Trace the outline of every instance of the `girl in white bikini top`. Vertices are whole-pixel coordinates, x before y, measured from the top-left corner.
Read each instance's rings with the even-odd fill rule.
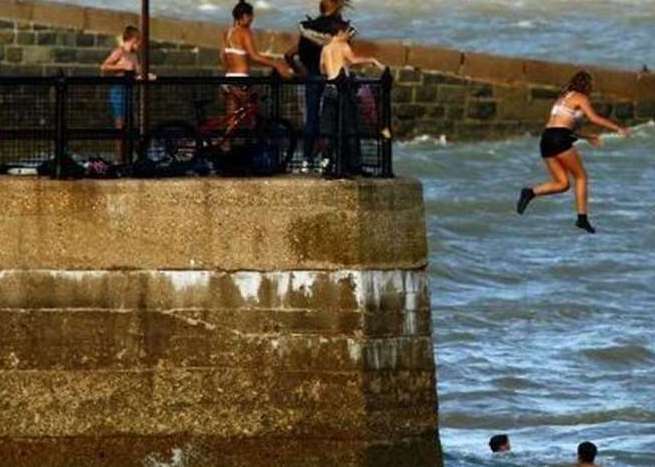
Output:
[[[223,49],[224,64],[226,68],[226,77],[248,77],[251,62],[276,69],[280,75],[285,76],[290,75],[288,66],[264,56],[257,51],[254,45],[253,33],[251,29],[254,19],[254,9],[252,5],[243,0],[239,0],[233,10],[234,26],[229,29],[225,36],[225,45]],[[235,43],[235,36],[241,43],[238,47]]]
[[[234,55],[242,57],[247,57],[247,52],[243,48],[235,47],[232,43],[232,36],[236,27],[231,27],[227,33],[225,43],[224,53],[227,55]],[[228,72],[225,77],[249,77],[248,73],[240,73]]]
[[[225,54],[232,54],[240,56],[246,56],[247,52],[244,49],[232,46],[231,41],[232,35],[235,29],[236,28],[232,27],[228,31],[226,39],[226,46],[224,50]]]
[[[576,124],[580,123],[584,116],[584,112],[575,109],[571,107],[566,105],[566,101],[573,95],[573,92],[569,92],[563,97],[558,100],[553,107],[551,111],[551,117],[567,117],[571,119]]]

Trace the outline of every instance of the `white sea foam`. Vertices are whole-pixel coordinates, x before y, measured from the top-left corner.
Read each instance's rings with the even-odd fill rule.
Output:
[[[255,8],[259,10],[271,10],[273,5],[269,2],[265,0],[257,0],[254,4]]]
[[[221,8],[216,5],[208,3],[203,3],[198,6],[198,10],[200,11],[207,12],[214,12],[219,10]]]
[[[534,22],[529,20],[524,20],[516,23],[516,25],[518,28],[525,29],[532,29],[536,27]]]

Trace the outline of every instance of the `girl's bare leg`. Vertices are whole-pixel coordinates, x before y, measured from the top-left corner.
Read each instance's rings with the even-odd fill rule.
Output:
[[[549,158],[545,158],[544,162],[551,176],[551,181],[539,185],[533,188],[533,191],[536,196],[542,196],[567,192],[570,186],[566,168],[559,158],[572,151],[567,151],[561,156]]]
[[[560,157],[562,163],[566,168],[566,170],[572,174],[575,180],[575,190],[577,210],[578,214],[588,214],[588,177],[581,158],[577,150],[571,151]]]
[[[566,168],[566,170],[572,174],[575,179],[576,191],[576,203],[578,218],[575,225],[589,233],[595,233],[595,229],[590,223],[588,219],[588,177],[581,158],[576,149],[559,158]]]
[[[542,196],[565,192],[570,188],[567,172],[563,164],[559,161],[557,157],[544,158],[544,163],[551,177],[551,181],[544,183],[533,188],[525,188],[521,191],[517,207],[517,213],[523,214],[529,203],[537,196]]]

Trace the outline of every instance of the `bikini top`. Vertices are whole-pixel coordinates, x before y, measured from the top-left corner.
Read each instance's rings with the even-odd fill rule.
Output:
[[[572,95],[572,91],[565,96],[557,101],[553,107],[551,113],[552,116],[559,116],[568,117],[576,121],[580,121],[584,116],[584,112],[575,109],[565,105],[566,100]]]
[[[231,54],[241,56],[246,56],[247,52],[243,49],[241,48],[233,47],[230,45],[232,33],[234,32],[234,28],[230,28],[227,35],[226,40],[226,46],[224,50],[225,54]]]

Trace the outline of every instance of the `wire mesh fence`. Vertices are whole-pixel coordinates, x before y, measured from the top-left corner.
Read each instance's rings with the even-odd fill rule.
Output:
[[[3,78],[0,82],[0,163],[10,167],[36,168],[40,163],[53,157],[55,153],[56,91],[54,82],[48,79],[34,78],[21,79],[17,78]]]
[[[379,79],[342,77],[334,82],[287,80],[274,77],[166,77],[146,82],[127,77],[104,77],[0,78],[0,172],[32,168],[42,174],[65,178],[73,166],[86,169],[73,171],[75,175],[150,176],[197,175],[269,175],[288,172],[319,173],[331,177],[357,175],[392,177],[391,155],[390,106],[391,76],[386,74]]]

